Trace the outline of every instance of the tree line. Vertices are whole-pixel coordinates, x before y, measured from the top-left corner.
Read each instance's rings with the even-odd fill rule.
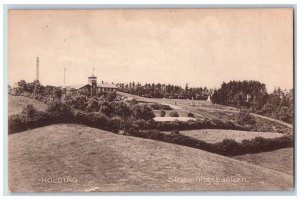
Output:
[[[10,94],[14,95],[23,96],[35,99],[41,101],[45,103],[50,102],[54,100],[59,100],[62,98],[64,91],[65,90],[61,87],[52,86],[48,85],[45,86],[41,84],[38,80],[36,80],[32,82],[27,82],[24,80],[20,80],[14,88],[11,88]]]
[[[272,93],[268,94],[265,84],[261,83],[257,81],[231,81],[228,83],[223,82],[220,89],[216,90],[213,94],[211,98],[212,102],[214,103],[241,108],[246,108],[255,113],[270,117],[284,121],[289,123],[293,123],[294,109],[294,95],[293,97],[294,90],[292,89],[288,91],[276,87]]]
[[[150,84],[150,83],[143,84],[139,83],[131,82],[129,83],[123,83],[117,84],[118,87],[120,91],[127,93],[145,97],[150,98],[164,98],[185,99],[191,99],[206,100],[213,90],[209,89],[205,87],[189,87],[187,83],[184,88],[180,86],[168,84],[154,83]]]

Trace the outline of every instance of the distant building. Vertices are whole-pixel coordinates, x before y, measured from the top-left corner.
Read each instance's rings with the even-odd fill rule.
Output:
[[[88,84],[83,84],[70,86],[66,87],[67,90],[74,89],[78,91],[81,91],[86,93],[90,96],[96,96],[99,94],[106,92],[110,92],[115,91],[117,90],[117,86],[115,84],[111,83],[105,83],[102,81],[101,83],[97,83],[97,77],[93,75],[89,77],[88,78]]]

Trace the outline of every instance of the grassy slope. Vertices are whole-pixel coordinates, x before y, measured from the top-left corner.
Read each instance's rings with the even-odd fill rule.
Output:
[[[250,163],[265,167],[266,168],[272,169],[293,175],[293,159],[294,161],[293,152],[293,148],[285,148],[283,149],[277,150],[269,152],[265,152],[256,154],[250,154],[232,157],[232,158]]]
[[[47,105],[41,102],[27,97],[19,96],[13,96],[9,95],[8,98],[8,115],[18,114],[22,112],[23,107],[27,105],[27,104],[31,104],[36,108],[39,110],[45,110]]]
[[[28,191],[213,191],[224,190],[228,191],[241,190],[290,190],[293,186],[293,176],[273,170],[195,149],[182,146],[126,136],[116,135],[108,132],[79,125],[66,124],[59,124],[31,130],[21,133],[9,135],[9,187],[11,191],[23,192]],[[181,178],[211,177],[225,178],[229,176],[246,178],[248,182],[238,183],[214,183],[210,184],[193,182],[189,183],[169,182],[170,178],[176,177]],[[56,178],[69,176],[76,178],[79,183],[51,184],[42,182],[42,177],[51,177]]]

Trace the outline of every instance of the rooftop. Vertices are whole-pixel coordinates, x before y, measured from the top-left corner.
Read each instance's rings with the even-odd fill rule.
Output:
[[[104,88],[117,88],[115,84],[111,83],[97,83],[97,87]],[[92,86],[89,84],[78,84],[74,85],[66,86],[67,89],[71,89],[72,88],[76,89],[76,90],[88,85],[88,86]]]

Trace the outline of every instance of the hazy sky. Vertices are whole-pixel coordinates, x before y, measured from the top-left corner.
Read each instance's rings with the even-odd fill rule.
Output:
[[[34,81],[36,72],[35,64],[37,55],[40,60],[40,80],[42,84],[63,85],[63,70],[66,66],[66,85],[87,83],[87,78],[92,72],[93,66],[98,79],[110,82],[127,82],[132,81],[144,83],[149,82],[157,82],[183,85],[188,82],[190,86],[203,86],[219,88],[223,81],[227,82],[231,80],[257,80],[266,84],[269,91],[276,86],[289,89],[293,87],[293,14],[291,9],[153,9],[141,10],[59,10],[53,11],[48,10],[38,11],[29,10],[9,11],[9,61],[9,85],[20,80]]]

